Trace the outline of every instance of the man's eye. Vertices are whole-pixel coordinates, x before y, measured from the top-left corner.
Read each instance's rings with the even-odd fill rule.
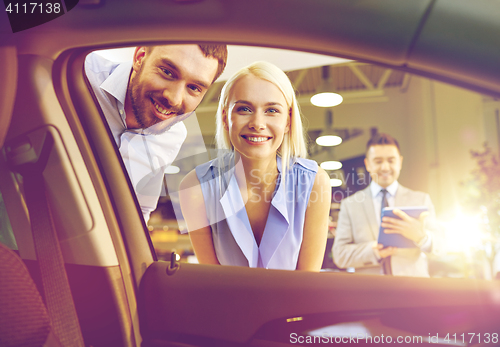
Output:
[[[202,89],[199,87],[195,85],[190,85],[189,88],[190,89],[195,92],[197,93],[201,93]]]
[[[173,77],[173,73],[169,70],[165,68],[161,68],[161,69],[165,75],[170,76],[168,77]]]

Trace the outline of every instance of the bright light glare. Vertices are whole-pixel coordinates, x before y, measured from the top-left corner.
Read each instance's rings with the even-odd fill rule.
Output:
[[[180,172],[180,168],[174,165],[171,165],[167,167],[165,171],[168,174],[176,174]]]
[[[334,146],[338,145],[342,143],[342,138],[338,136],[334,135],[324,135],[326,136],[321,136],[316,139],[316,143],[321,146]]]
[[[485,225],[484,224],[480,216],[474,216],[463,214],[457,214],[451,221],[441,223],[445,229],[445,247],[448,252],[463,252],[468,253],[473,249],[481,248],[484,240],[488,238],[482,226]]]
[[[343,182],[341,181],[343,180],[338,179],[334,178],[336,179],[330,179],[330,183],[331,187],[337,187],[341,186]]]
[[[343,99],[344,98],[340,95],[336,93],[328,92],[324,92],[326,93],[319,93],[312,96],[310,100],[313,105],[319,107],[331,107],[336,106],[342,103]]]
[[[325,161],[320,164],[320,167],[325,170],[337,170],[341,168],[342,168],[342,163],[338,161]]]

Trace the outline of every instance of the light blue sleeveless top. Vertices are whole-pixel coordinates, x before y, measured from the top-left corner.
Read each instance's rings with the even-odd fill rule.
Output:
[[[282,183],[281,158],[277,156],[277,165],[279,172],[278,179],[263,235],[259,247],[256,242],[234,172],[233,155],[225,155],[222,160],[216,159],[196,167],[196,173],[200,182],[205,204],[207,217],[210,223],[215,251],[220,264],[229,265],[295,270],[302,242],[305,214],[318,166],[315,161],[299,158],[291,161],[286,177],[284,186]]]

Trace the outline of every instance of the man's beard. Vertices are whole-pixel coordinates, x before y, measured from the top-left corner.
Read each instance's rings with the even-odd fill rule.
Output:
[[[127,89],[127,93],[131,103],[134,118],[141,129],[146,129],[158,124],[162,131],[166,131],[179,122],[188,117],[192,113],[185,114],[183,107],[174,107],[169,104],[169,101],[162,96],[153,99],[153,92],[147,92],[143,98],[141,95],[140,84],[141,86],[140,78],[142,71],[142,66],[141,69],[132,79]],[[148,103],[151,103],[151,99],[156,100],[161,100],[160,104],[163,108],[175,113],[172,117],[166,120],[162,120],[154,116],[154,114],[150,111]],[[149,113],[153,116],[149,118],[145,115]],[[141,98],[143,102],[141,105]],[[159,123],[165,123],[160,125]]]

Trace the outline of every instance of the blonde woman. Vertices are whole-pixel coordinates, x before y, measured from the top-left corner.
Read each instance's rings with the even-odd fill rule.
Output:
[[[275,66],[266,62],[256,62],[240,70],[228,80],[222,90],[217,115],[216,145],[221,150],[218,158],[199,166],[185,177],[180,186],[181,207],[199,263],[246,266],[278,269],[320,271],[326,244],[331,194],[328,174],[313,161],[305,159],[306,150],[301,117],[293,87],[285,73]]]

